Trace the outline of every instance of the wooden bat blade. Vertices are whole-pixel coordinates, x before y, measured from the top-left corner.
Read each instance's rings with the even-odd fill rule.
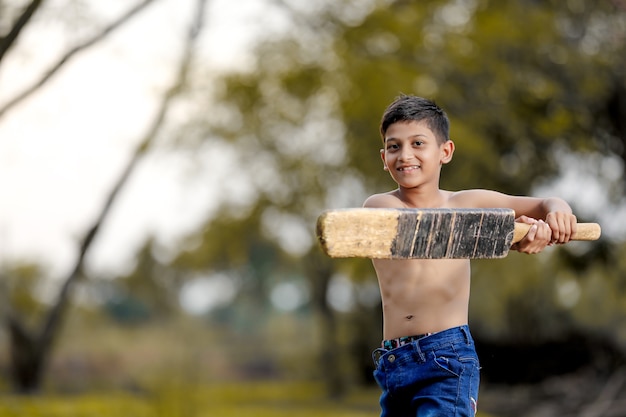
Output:
[[[324,252],[332,258],[362,257],[380,259],[421,259],[502,258],[508,254],[511,244],[520,241],[528,231],[530,225],[515,222],[514,211],[508,209],[387,209],[358,208],[350,209],[329,210],[319,216],[317,224],[317,237]],[[572,240],[597,240],[601,233],[600,225],[594,223],[579,223]]]
[[[319,216],[317,224],[317,237],[324,252],[333,258],[360,257],[386,259],[500,258],[506,256],[510,248],[513,237],[515,215],[512,209],[385,209],[358,208],[326,211]]]

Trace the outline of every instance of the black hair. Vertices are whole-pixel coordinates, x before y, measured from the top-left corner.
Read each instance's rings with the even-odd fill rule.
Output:
[[[397,122],[420,121],[425,120],[428,126],[433,132],[441,144],[449,140],[449,120],[445,112],[433,101],[425,98],[403,94],[396,98],[387,108],[383,114],[380,126],[380,132],[383,139],[387,130],[390,125]]]

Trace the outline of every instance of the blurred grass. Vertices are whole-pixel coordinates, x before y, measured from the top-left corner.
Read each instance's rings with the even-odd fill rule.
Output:
[[[203,386],[185,386],[177,384],[162,383],[156,387],[133,393],[119,391],[115,392],[101,392],[66,395],[16,396],[7,394],[0,396],[0,417],[88,417],[122,415],[136,417],[225,417],[244,416],[269,417],[296,416],[307,417],[311,416],[354,417],[375,416],[379,414],[377,401],[378,393],[374,388],[355,391],[340,401],[334,401],[326,398],[322,385],[308,382],[233,382]]]
[[[340,400],[331,400],[321,379],[315,347],[318,342],[314,331],[295,337],[287,331],[294,328],[294,333],[304,325],[295,318],[283,316],[269,322],[255,335],[248,332],[240,334],[204,321],[184,319],[162,320],[134,326],[122,326],[105,318],[83,314],[70,315],[46,375],[41,395],[23,396],[11,394],[8,376],[8,344],[2,343],[2,332],[0,328],[0,417],[102,417],[117,416],[140,417],[234,417],[242,416],[265,417],[377,417],[380,413],[378,402],[380,391],[376,386],[361,386],[346,374],[347,394]],[[290,342],[276,344],[275,340],[286,340]]]
[[[354,390],[341,400],[329,400],[321,384],[310,382],[297,382],[257,381],[255,382],[232,382],[199,386],[185,386],[174,383],[162,382],[157,386],[133,393],[120,391],[57,395],[26,396],[4,395],[0,396],[0,417],[98,417],[122,415],[132,417],[235,417],[244,416],[267,417],[369,417],[379,416],[378,397],[378,389],[374,387]],[[480,417],[489,417],[480,413]]]

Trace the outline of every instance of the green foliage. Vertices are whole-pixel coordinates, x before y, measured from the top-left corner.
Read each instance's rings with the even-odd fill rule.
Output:
[[[32,325],[36,324],[46,310],[46,306],[41,296],[46,293],[46,284],[43,272],[39,266],[32,264],[17,264],[8,266],[5,270],[0,271],[0,290],[2,294],[0,297],[0,302],[4,304],[2,311],[6,308],[10,308],[14,314],[18,314],[22,316],[27,324]]]
[[[224,321],[234,320],[243,328],[254,331],[265,318],[272,308],[269,302],[270,292],[275,284],[290,277],[302,275],[302,269],[295,258],[289,256],[266,237],[262,232],[261,215],[256,211],[240,219],[230,217],[226,210],[216,219],[207,223],[199,239],[195,238],[200,244],[181,252],[171,265],[180,275],[192,277],[196,274],[210,275],[221,272],[227,274],[232,280],[238,291],[232,307],[224,307],[219,313]]]
[[[563,151],[609,153],[620,148],[619,123],[606,110],[613,93],[625,86],[621,71],[624,53],[624,12],[609,5],[590,1],[564,2],[479,1],[475,2],[412,2],[396,1],[375,3],[373,10],[356,21],[348,18],[356,13],[351,2],[327,3],[316,10],[290,9],[299,30],[261,43],[257,51],[257,65],[249,72],[225,76],[216,96],[224,110],[208,121],[204,113],[193,123],[234,143],[258,193],[256,213],[262,214],[264,206],[277,206],[311,224],[320,210],[337,204],[336,194],[344,195],[341,205],[360,205],[366,195],[394,187],[390,179],[382,172],[379,156],[378,123],[383,109],[398,93],[414,93],[434,98],[450,114],[457,153],[452,163],[444,169],[443,188],[491,188],[514,194],[529,194],[536,183],[559,174],[557,161]],[[601,21],[615,23],[603,32],[599,27]]]
[[[521,339],[534,342],[555,340],[571,331],[578,331],[602,337],[610,341],[618,348],[626,349],[626,286],[623,278],[626,274],[625,261],[618,261],[624,249],[624,244],[617,244],[607,251],[603,250],[601,241],[595,249],[587,243],[570,244],[570,248],[561,247],[550,249],[540,255],[530,256],[511,252],[506,260],[492,261],[475,261],[473,271],[471,315],[476,332],[488,338],[514,340]]]
[[[119,277],[112,281],[95,281],[85,284],[100,298],[104,308],[112,318],[123,324],[135,324],[144,322],[151,319],[156,319],[177,314],[180,310],[178,294],[182,279],[170,268],[155,255],[157,251],[156,244],[150,239],[139,252],[133,269],[127,274]]]
[[[330,261],[319,257],[315,246],[295,254],[265,222],[271,213],[305,227],[313,234],[315,219],[324,208],[359,206],[367,195],[396,187],[382,169],[378,125],[383,109],[399,93],[412,93],[433,98],[448,112],[452,123],[451,134],[457,148],[453,161],[443,169],[442,189],[489,188],[512,194],[532,194],[534,187],[560,175],[562,153],[594,153],[626,159],[622,106],[625,99],[626,14],[616,3],[587,0],[566,1],[393,1],[319,2],[316,8],[287,8],[297,28],[261,42],[256,52],[256,65],[248,71],[223,76],[212,94],[220,109],[208,115],[204,111],[191,121],[194,130],[212,139],[217,146],[227,143],[238,155],[237,173],[244,173],[255,194],[243,207],[228,205],[191,240],[200,243],[181,254],[175,263],[190,270],[246,269],[251,284],[233,308],[249,311],[241,306],[267,295],[271,276],[308,276],[314,305],[327,312],[323,297],[329,279],[336,271],[348,274],[358,283],[372,279],[371,264],[362,260]],[[623,290],[614,291],[623,268],[613,271],[609,247],[599,244],[599,250],[583,253],[563,247],[534,258],[513,254],[503,261],[476,262],[474,273],[472,319],[485,334],[508,338],[527,336],[536,340],[553,338],[570,328],[587,327],[602,320],[624,333],[624,324],[617,319],[623,312]],[[370,307],[367,314],[357,310],[354,317],[367,318],[372,334],[376,334],[378,309]],[[602,317],[585,313],[610,294],[609,303],[602,304]],[[354,332],[353,345],[364,345],[363,332]],[[575,286],[569,280],[577,282],[584,294],[574,301]],[[615,189],[623,196],[623,179]],[[356,319],[360,330],[369,326]]]
[[[583,4],[588,16],[574,15],[565,3],[549,4],[542,2],[483,1],[474,3],[428,2],[413,3],[396,1],[388,7],[377,8],[360,26],[346,28],[336,39],[346,73],[341,80],[348,80],[349,92],[341,97],[348,125],[348,139],[357,164],[367,161],[356,142],[373,135],[383,107],[398,93],[415,93],[433,98],[448,111],[452,121],[452,136],[458,145],[457,157],[444,175],[444,183],[453,189],[483,187],[514,193],[527,193],[538,178],[557,174],[552,147],[562,143],[575,150],[589,151],[599,144],[588,138],[601,137],[612,143],[616,138],[614,129],[598,124],[597,112],[606,104],[615,81],[608,73],[617,74],[619,66],[607,65],[600,50],[597,54],[585,53],[582,35],[574,37],[573,32],[588,29],[593,22],[590,16],[612,20],[612,11],[600,5]],[[604,52],[610,57],[614,52],[611,46]],[[621,36],[623,52],[623,33],[616,29],[615,36]],[[358,167],[370,173],[370,165]]]
[[[238,293],[232,304],[210,313],[207,321],[221,325],[233,339],[250,334],[258,344],[270,347],[274,339],[289,339],[299,325],[312,335],[312,348],[335,342],[362,357],[379,336],[379,307],[358,305],[352,315],[336,315],[325,302],[327,286],[334,273],[345,273],[360,285],[374,280],[370,263],[365,260],[330,260],[320,256],[313,237],[316,216],[327,207],[359,206],[367,195],[396,187],[382,169],[378,125],[383,108],[399,93],[414,93],[435,99],[449,114],[457,150],[452,163],[443,169],[443,189],[490,188],[513,194],[530,194],[535,186],[560,174],[562,153],[594,153],[626,159],[623,104],[626,96],[624,76],[626,15],[616,2],[573,1],[418,1],[319,1],[315,7],[287,9],[298,28],[262,42],[256,52],[256,64],[249,71],[224,75],[208,88],[193,89],[198,111],[180,131],[207,139],[216,151],[236,154],[231,170],[222,208],[185,242],[175,260],[158,259],[152,241],[145,244],[133,271],[115,281],[109,305],[119,320],[162,318],[178,314],[178,291],[186,280],[225,272],[236,281]],[[587,244],[596,250],[559,248],[534,258],[512,253],[506,260],[474,263],[472,320],[485,335],[505,338],[526,337],[545,341],[572,327],[609,333],[622,344],[626,339],[623,243]],[[274,285],[294,278],[307,279],[311,302],[317,309],[313,319],[301,321],[276,315],[269,300]],[[35,295],[40,284],[38,270],[22,267],[10,271],[5,282],[16,308],[36,314],[43,309]],[[168,388],[160,403],[146,404],[143,397],[122,396],[119,403],[140,415],[187,414],[172,404],[188,395],[184,389]],[[317,332],[315,320],[340,318],[337,341]],[[297,369],[297,351],[287,349],[283,358],[267,360],[291,370]],[[250,188],[246,201],[233,201],[227,193],[243,183]],[[365,366],[342,356],[341,371],[355,375]],[[615,202],[623,199],[623,179],[617,179]],[[97,398],[86,408],[85,415],[102,406]],[[323,415],[328,410],[309,405],[311,415]],[[298,236],[298,246],[284,236]],[[232,415],[232,409],[224,408],[223,415]],[[262,407],[251,414],[263,415]],[[102,414],[120,411],[103,409]]]

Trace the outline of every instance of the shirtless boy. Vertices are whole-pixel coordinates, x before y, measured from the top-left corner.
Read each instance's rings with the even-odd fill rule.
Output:
[[[479,363],[468,326],[468,310],[470,291],[470,261],[466,259],[442,260],[378,260],[373,260],[381,292],[383,311],[383,346],[373,352],[376,363],[375,377],[382,390],[380,401],[383,416],[472,416],[476,414],[479,380]],[[419,97],[402,95],[390,104],[383,115],[380,128],[384,146],[380,151],[384,168],[398,185],[396,190],[371,196],[363,203],[366,208],[512,208],[520,221],[532,224],[526,237],[513,248],[523,253],[538,253],[548,245],[568,242],[576,227],[576,219],[570,206],[559,198],[537,198],[513,196],[487,190],[446,191],[439,188],[441,166],[451,161],[456,145],[449,139],[449,121],[444,111],[431,101]]]

